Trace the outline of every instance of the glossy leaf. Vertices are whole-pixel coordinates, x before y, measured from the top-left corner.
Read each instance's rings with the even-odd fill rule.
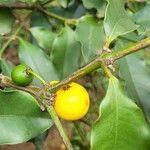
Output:
[[[67,76],[79,68],[80,52],[80,43],[77,41],[75,32],[70,28],[69,27],[65,27],[59,34],[55,39],[53,43],[53,46],[51,56],[52,61],[56,67],[56,68],[60,75],[60,78],[63,78]]]
[[[56,36],[56,34],[55,34],[51,31],[44,27],[34,27],[30,29],[31,32],[34,37],[37,41],[37,42],[39,45],[41,47],[47,50],[51,50],[53,41],[54,41],[54,39]]]
[[[54,80],[58,80],[58,76],[54,66],[53,65],[49,57],[38,47],[22,39],[20,39],[19,51],[19,56],[21,63],[24,63],[28,65],[36,72],[47,81]],[[37,79],[35,79],[34,82],[35,84],[39,84],[39,80]]]
[[[0,34],[3,35],[4,35],[10,32],[12,28],[12,26],[14,22],[14,18],[11,12],[7,9],[1,9],[0,12]]]
[[[104,23],[104,27],[107,38],[107,43],[111,43],[114,39],[121,35],[123,35],[127,33],[131,32],[137,29],[138,26],[134,24],[134,23],[129,17],[126,11],[125,10],[124,5],[124,1],[122,0],[107,0],[108,2],[107,8],[106,11]]]
[[[1,105],[0,114],[0,144],[15,144],[24,142],[29,140],[32,138],[37,136],[45,131],[49,128],[51,127],[52,123],[47,112],[42,112],[39,107],[36,101],[32,96],[27,93],[20,91],[10,91],[8,92],[0,91],[0,107]]]
[[[93,126],[91,136],[91,140],[92,150],[148,150],[150,149],[149,145],[150,139],[150,130],[148,125],[145,120],[144,116],[140,108],[130,99],[124,95],[121,89],[119,81],[115,78],[110,78],[109,83],[108,89],[105,97],[103,100],[100,105],[99,115],[100,115],[97,121],[96,122]]]
[[[102,22],[99,22],[95,20],[96,19],[90,16],[86,16],[82,18],[81,19],[79,23],[76,28],[76,34],[78,39],[81,43],[81,49],[83,57],[85,63],[90,62],[88,61],[96,57],[97,53],[100,53],[100,49],[103,47],[104,41],[104,34]]]
[[[126,82],[127,85],[126,85],[128,93],[129,93],[130,97],[135,99],[138,104],[143,108],[145,112],[148,117],[150,116],[150,99],[149,101],[150,95],[150,73],[149,73],[145,63],[143,59],[142,61],[137,54],[133,54],[123,58],[120,62],[120,71],[121,75]],[[124,71],[123,66],[126,66],[126,68]],[[138,65],[138,70],[137,68]]]

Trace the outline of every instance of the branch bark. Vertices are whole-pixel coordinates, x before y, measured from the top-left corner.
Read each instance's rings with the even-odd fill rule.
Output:
[[[60,82],[54,85],[47,85],[49,86],[45,88],[48,88],[50,92],[54,92],[61,88],[63,86],[73,81],[77,80],[82,77],[91,72],[101,67],[103,68],[103,65],[106,65],[107,67],[107,63],[110,61],[113,62],[118,60],[125,56],[140,50],[150,45],[150,38],[147,38],[140,41],[141,42],[136,43],[132,46],[124,49],[124,50],[117,52],[108,53],[97,58],[92,61],[91,62],[80,69],[76,71],[72,74]],[[9,84],[11,83],[9,78],[5,76],[1,75],[0,78],[1,82],[1,84],[3,84],[7,86],[14,87],[14,88],[22,90],[30,93],[32,91],[28,91],[29,86],[28,88],[14,86],[14,84]],[[8,78],[5,81],[5,83],[3,83],[4,80],[1,80],[1,78],[6,78],[4,77]],[[8,81],[8,84],[7,81],[8,79]]]
[[[99,57],[92,61],[88,64],[82,68],[78,70],[71,75],[69,76],[65,79],[58,83],[54,85],[49,87],[49,91],[52,92],[54,92],[61,88],[63,86],[84,76],[89,73],[101,67],[106,71],[105,73],[109,76],[111,76],[109,71],[103,66],[106,65],[107,67],[107,63],[110,62],[114,62],[123,57],[130,54],[140,50],[150,45],[150,38],[146,38],[140,41],[141,42],[136,43],[132,46],[124,49],[124,50],[117,52],[108,53]]]

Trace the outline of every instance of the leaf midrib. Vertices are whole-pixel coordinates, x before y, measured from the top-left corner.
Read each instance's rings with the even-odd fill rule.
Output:
[[[109,38],[112,39],[110,38],[114,39],[112,38],[114,34],[115,35],[114,33],[117,28],[118,24],[123,20],[128,19],[125,17],[120,19],[119,19],[115,25],[114,26],[111,33],[110,32]]]
[[[113,83],[114,90],[115,96],[115,113],[116,111],[115,120],[115,132],[114,145],[115,150],[117,146],[118,132],[118,117],[119,119],[118,114],[118,94],[117,96],[118,91],[115,87],[117,86]]]

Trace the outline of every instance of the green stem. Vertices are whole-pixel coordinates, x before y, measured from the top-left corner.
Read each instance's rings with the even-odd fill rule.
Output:
[[[135,44],[135,45],[120,51],[118,50],[117,52],[109,53],[106,54],[99,58],[97,58],[92,61],[88,64],[82,68],[73,73],[72,75],[68,76],[68,77],[57,84],[54,85],[49,88],[50,91],[53,92],[59,89],[63,86],[73,81],[78,79],[91,72],[101,67],[103,68],[106,74],[110,77],[112,77],[112,76],[108,70],[108,68],[104,67],[104,63],[105,65],[107,61],[111,59],[111,61],[115,61],[125,56],[140,50],[141,49],[146,47],[150,45],[150,38],[145,38],[147,39],[142,40],[139,42]]]
[[[27,73],[31,74],[41,81],[44,85],[47,84],[45,80],[39,75],[37,73],[30,69],[29,70],[28,68]]]
[[[54,1],[55,0],[49,0],[45,2],[41,5],[44,6]]]
[[[71,75],[67,77],[67,78],[56,84],[52,85],[51,86],[49,89],[49,91],[53,92],[57,90],[63,86],[71,82],[72,81],[76,80],[93,71],[94,70],[98,69],[101,65],[101,60],[102,59],[98,58],[94,60],[82,68],[78,70]]]
[[[47,110],[49,113],[57,128],[61,136],[62,137],[65,144],[68,150],[73,150],[73,148],[67,135],[66,132],[63,127],[53,107],[54,106],[47,106]]]
[[[10,78],[1,74],[0,75],[0,86],[3,87],[10,87],[20,90],[27,92],[33,95],[33,96],[37,96],[37,93],[40,92],[40,88],[35,86],[29,86],[31,85],[24,87],[15,85],[11,80]]]
[[[107,64],[101,63],[101,66],[105,73],[108,78],[114,78],[113,74],[111,72],[106,65]]]
[[[150,45],[150,38],[145,38],[147,39],[144,39],[137,43],[133,46],[126,48],[123,50],[111,53],[107,53],[107,54],[102,56],[102,58],[97,58],[92,61],[88,64],[82,68],[78,70],[71,75],[67,77],[67,78],[56,84],[49,87],[49,89],[52,93],[53,92],[59,89],[63,86],[82,77],[87,74],[101,67],[101,64],[103,68],[103,64],[101,63],[104,63],[110,59],[114,61],[115,61],[125,56],[135,52]],[[109,70],[105,71],[108,75],[108,76],[112,76],[110,75],[109,75],[108,71]],[[105,70],[106,68],[104,67],[103,69]],[[45,84],[45,81],[42,82]]]
[[[39,8],[42,12],[51,17],[55,18],[64,22],[68,21],[67,20],[67,19],[54,13],[48,11],[43,9],[44,8]]]
[[[141,49],[146,47],[150,45],[150,38],[145,38],[147,39],[142,40],[139,42],[130,47],[118,52],[115,52],[111,54],[113,56],[111,56],[114,61],[115,61],[125,56],[140,50]]]
[[[108,39],[106,39],[106,43],[105,43],[104,47],[109,49],[109,48],[111,41]]]
[[[57,84],[54,85],[49,87],[51,92],[53,92],[57,90],[63,86],[64,85],[68,84],[68,83],[80,78],[85,75],[101,67],[103,68],[108,77],[112,78],[113,76],[110,71],[107,67],[106,65],[108,61],[108,60],[115,61],[125,56],[135,52],[150,45],[150,38],[146,38],[146,39],[140,41],[133,46],[126,48],[123,50],[118,52],[110,53],[107,54],[102,56],[101,58],[99,57],[92,61],[88,64],[82,68],[75,72],[71,75]],[[56,126],[60,133],[65,143],[68,150],[73,150],[73,149],[68,137],[67,137],[66,133],[61,124],[53,107],[54,106],[46,106],[48,111],[56,125]],[[19,87],[14,85],[7,79],[9,78],[2,75],[1,77],[0,75],[0,82],[2,85],[2,87],[8,86],[20,89],[21,90],[26,91],[33,94],[36,94],[28,89],[29,88]],[[45,85],[45,81],[41,81],[44,83]]]
[[[61,21],[65,23],[66,24],[70,25],[70,24],[74,25],[78,22],[77,19],[69,19],[62,16],[56,14],[48,11],[42,8],[43,7],[38,7],[39,10],[44,13],[48,16],[52,17]]]

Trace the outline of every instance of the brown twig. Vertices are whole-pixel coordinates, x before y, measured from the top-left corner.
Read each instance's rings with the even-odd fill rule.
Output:
[[[24,87],[15,85],[11,80],[10,78],[1,74],[0,75],[0,86],[5,88],[6,87],[10,87],[20,90],[27,92],[34,96],[37,96],[37,94],[41,89],[39,87],[33,86],[28,86]]]

